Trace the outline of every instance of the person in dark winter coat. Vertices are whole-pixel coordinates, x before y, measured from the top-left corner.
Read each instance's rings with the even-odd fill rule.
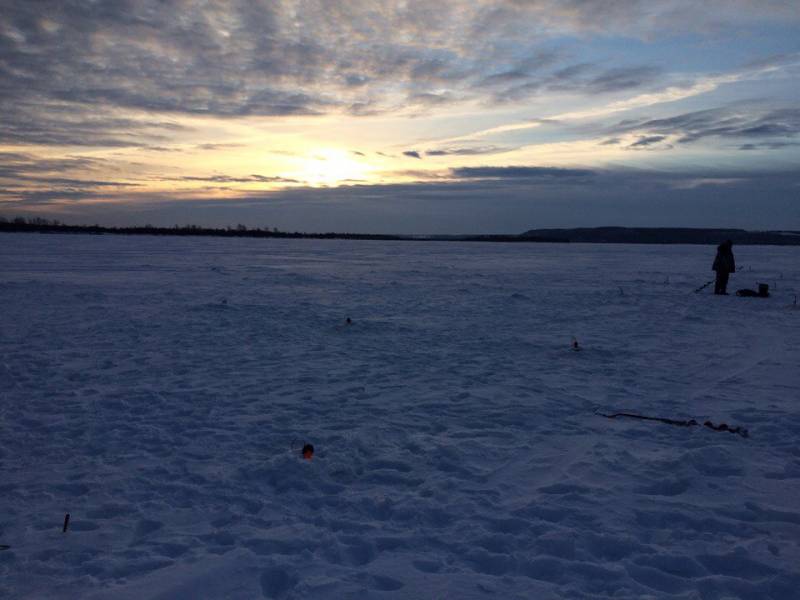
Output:
[[[716,271],[715,294],[727,294],[726,289],[730,273],[735,272],[735,260],[732,251],[732,240],[727,240],[718,246],[716,256],[713,263],[712,269]]]

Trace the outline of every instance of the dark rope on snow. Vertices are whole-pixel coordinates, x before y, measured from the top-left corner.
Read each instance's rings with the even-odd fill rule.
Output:
[[[596,415],[611,419],[619,417],[625,417],[651,421],[655,421],[676,426],[686,427],[699,426],[699,422],[693,419],[687,420],[678,420],[659,417],[652,417],[630,413],[620,412],[612,414],[607,414],[595,411]],[[706,420],[702,425],[710,429],[717,431],[727,431],[731,433],[738,434],[745,438],[750,437],[747,429],[738,426],[734,427],[730,427],[725,422],[715,426],[711,421]]]
[[[701,286],[694,290],[694,293],[698,293],[704,289],[712,283],[714,283],[715,279],[712,279]]]

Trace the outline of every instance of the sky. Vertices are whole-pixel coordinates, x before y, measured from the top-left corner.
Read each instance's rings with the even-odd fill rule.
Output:
[[[800,5],[797,0],[357,0],[200,1],[196,0],[0,1],[0,217],[39,216],[74,223],[276,227],[282,230],[393,233],[516,233],[540,227],[629,226],[739,227],[749,229],[800,229]]]

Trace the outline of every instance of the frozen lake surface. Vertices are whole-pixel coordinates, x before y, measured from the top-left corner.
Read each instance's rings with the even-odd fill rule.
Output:
[[[740,271],[732,276],[731,291],[766,281],[774,290],[769,300],[691,292],[710,278],[714,247],[375,242],[0,234],[0,545],[0,597],[12,599],[494,599],[797,599],[800,593],[800,312],[792,300],[800,290],[800,248],[734,247]],[[597,409],[747,427],[750,438],[708,429],[594,415]],[[299,459],[302,442],[315,444],[314,460]],[[570,350],[574,335],[583,351]],[[61,533],[67,511],[71,528]]]

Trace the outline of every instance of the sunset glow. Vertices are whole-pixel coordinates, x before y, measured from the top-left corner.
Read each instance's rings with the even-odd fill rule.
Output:
[[[444,206],[460,216],[460,231],[510,232],[533,225],[567,226],[596,224],[800,227],[797,193],[800,164],[800,12],[786,2],[646,3],[630,0],[604,5],[579,1],[327,2],[282,1],[243,4],[148,2],[110,4],[100,13],[89,3],[4,3],[0,35],[3,121],[0,125],[0,215],[42,215],[70,221],[115,224],[190,222],[218,225],[244,221],[302,230],[356,228],[361,231],[449,232]]]

